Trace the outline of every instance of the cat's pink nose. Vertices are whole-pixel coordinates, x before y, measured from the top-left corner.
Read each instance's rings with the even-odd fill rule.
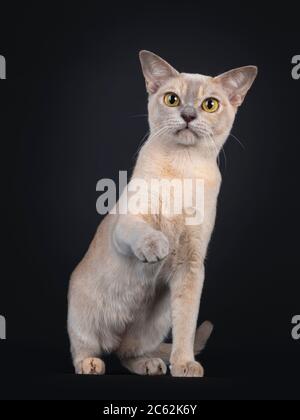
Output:
[[[182,110],[181,115],[182,119],[183,118],[185,122],[189,123],[195,119],[197,118],[197,114],[195,108],[191,106],[187,106]]]

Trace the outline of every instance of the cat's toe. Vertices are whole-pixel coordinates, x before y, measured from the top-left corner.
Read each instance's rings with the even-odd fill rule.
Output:
[[[165,375],[167,371],[167,368],[165,363],[161,359],[157,358],[151,358],[153,359],[149,359],[144,362],[144,375],[154,376]]]
[[[105,366],[104,362],[100,359],[96,358],[86,358],[82,363],[81,367],[81,371],[80,373],[84,375],[103,375],[105,372]]]
[[[177,377],[203,377],[204,375],[204,370],[201,364],[195,361],[189,361],[189,362],[174,364],[171,365],[170,368],[172,376]]]
[[[138,258],[142,261],[146,263],[156,263],[162,260],[168,256],[169,252],[169,242],[165,235],[161,232],[157,231],[147,235],[141,240],[141,244],[138,245],[135,253]]]

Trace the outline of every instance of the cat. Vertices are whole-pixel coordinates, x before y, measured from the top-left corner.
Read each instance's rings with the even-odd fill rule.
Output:
[[[73,362],[77,374],[105,374],[105,364],[101,358],[103,354],[115,352],[124,366],[131,372],[142,375],[164,375],[167,371],[167,364],[170,363],[170,372],[175,377],[203,377],[204,369],[195,357],[204,347],[213,329],[212,323],[206,321],[197,329],[197,320],[205,273],[204,265],[208,246],[215,223],[217,200],[221,183],[221,176],[217,161],[219,153],[229,135],[238,110],[257,75],[257,66],[247,66],[232,70],[217,77],[180,73],[160,57],[148,51],[141,51],[139,55],[149,97],[148,105],[150,133],[138,156],[132,179],[142,179],[149,183],[151,179],[202,179],[204,184],[204,221],[198,225],[187,225],[183,214],[166,216],[161,214],[108,214],[101,223],[86,254],[71,276],[69,292],[68,326]],[[172,344],[163,343],[171,329],[173,339]]]

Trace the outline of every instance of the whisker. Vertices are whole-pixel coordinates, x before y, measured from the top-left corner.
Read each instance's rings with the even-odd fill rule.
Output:
[[[244,145],[234,134],[230,133],[230,136],[238,142],[243,149],[244,150],[246,150],[246,147]]]
[[[133,115],[127,116],[130,118],[139,118],[148,117],[148,114],[135,114],[137,115]]]
[[[209,134],[208,136],[211,141],[212,144],[214,148],[215,152],[218,158],[219,155],[219,152],[215,142],[213,136]]]
[[[222,152],[224,157],[225,165],[225,171],[227,168],[227,158],[224,147],[222,147]]]
[[[136,156],[140,151],[147,137],[150,133],[149,129],[146,134],[144,136],[140,142],[136,152],[135,151],[134,158],[136,157]]]
[[[167,127],[163,127],[157,130],[152,133],[151,134],[149,130],[144,137],[143,137],[135,154],[134,155],[134,159],[139,154],[142,148],[149,140],[154,138],[161,134],[165,131],[167,131]],[[149,136],[148,139],[147,136],[148,136]],[[146,141],[146,137],[147,139]]]

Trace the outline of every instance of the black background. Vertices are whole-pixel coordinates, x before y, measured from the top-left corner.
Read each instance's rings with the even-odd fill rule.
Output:
[[[85,2],[80,5],[35,3],[8,8],[1,5],[0,52],[7,59],[7,80],[0,82],[1,123],[2,251],[0,294],[0,313],[7,318],[7,340],[0,342],[2,373],[0,398],[160,398],[293,397],[299,372],[299,343],[291,339],[291,318],[300,312],[299,249],[298,239],[299,227],[299,106],[300,82],[291,78],[291,58],[300,52],[300,32],[293,4],[267,10],[255,3],[227,6],[187,0],[181,1],[118,3]],[[215,325],[215,332],[201,359],[206,367],[208,379],[185,381],[168,378],[140,378],[127,375],[114,358],[108,358],[108,372],[115,375],[98,378],[73,377],[66,331],[66,299],[69,275],[84,253],[100,220],[95,210],[97,181],[102,178],[118,179],[119,170],[133,170],[136,150],[147,130],[146,106],[147,98],[138,59],[139,49],[148,49],[162,56],[180,71],[216,75],[232,68],[250,64],[259,66],[259,76],[238,115],[233,133],[244,145],[244,150],[232,136],[225,146],[226,162],[221,154],[221,168],[224,180],[220,197],[217,224],[208,255],[206,283],[199,320],[210,319]]]

